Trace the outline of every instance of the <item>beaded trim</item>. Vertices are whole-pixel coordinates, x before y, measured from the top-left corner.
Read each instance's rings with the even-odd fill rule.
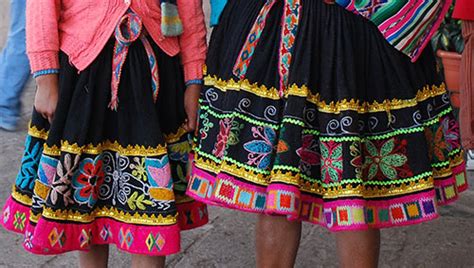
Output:
[[[59,74],[59,69],[44,69],[46,70],[41,70],[34,73],[33,74],[33,78],[37,78],[37,77],[46,75],[55,74]]]

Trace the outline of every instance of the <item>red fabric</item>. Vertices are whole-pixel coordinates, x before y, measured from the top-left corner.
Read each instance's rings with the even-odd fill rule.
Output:
[[[461,66],[461,102],[460,119],[461,135],[463,146],[467,149],[474,150],[474,21],[465,21],[463,24],[463,34],[466,44],[463,54]]]
[[[453,15],[454,18],[456,18],[464,20],[474,20],[474,0],[457,0],[455,4],[455,9]]]
[[[171,57],[180,53],[184,68],[185,80],[202,79],[202,68],[204,64],[207,49],[206,42],[206,29],[202,7],[202,0],[177,0],[180,16],[182,20],[184,32],[180,37],[165,38],[161,32],[161,16],[160,1],[154,0],[104,0],[97,2],[93,0],[27,0],[26,23],[27,50],[30,61],[32,72],[48,69],[59,69],[58,55],[59,49],[68,55],[71,62],[77,69],[83,70],[94,61],[112,35],[119,20],[126,12],[130,8],[141,18],[147,31],[160,48]]]

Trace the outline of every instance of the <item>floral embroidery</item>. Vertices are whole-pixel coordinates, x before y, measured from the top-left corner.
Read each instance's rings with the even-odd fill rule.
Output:
[[[133,159],[135,163],[136,164],[132,164],[129,166],[133,169],[132,174],[132,175],[141,180],[146,181],[147,181],[147,171],[145,165],[145,158],[134,157]]]
[[[221,119],[219,123],[220,128],[219,129],[219,133],[217,137],[217,141],[213,150],[213,154],[219,158],[221,158],[225,155],[225,151],[228,149],[229,145],[235,145],[239,143],[240,130],[243,126],[229,118]]]
[[[249,152],[248,159],[248,165],[254,165],[256,164],[258,168],[262,169],[266,169],[270,166],[271,162],[272,153],[274,149],[274,145],[276,138],[276,132],[270,127],[252,127],[253,138],[259,138],[259,139],[248,142],[244,144],[244,149]]]
[[[460,147],[459,126],[458,122],[452,118],[446,117],[441,122],[441,126],[443,131],[445,142],[446,140],[447,148],[450,152],[451,151],[455,148],[456,148]]]
[[[431,161],[432,159],[433,161],[433,157],[437,157],[435,158],[440,161],[445,161],[446,159],[445,153],[444,153],[448,147],[447,143],[444,139],[443,126],[439,125],[434,134],[431,129],[426,129],[425,131],[425,135],[428,142],[429,156]]]
[[[102,158],[99,155],[95,160],[88,158],[84,159],[81,163],[78,172],[74,175],[72,184],[76,191],[75,192],[74,197],[77,202],[81,204],[86,204],[92,208],[98,200],[99,193],[99,189],[102,184],[104,180],[104,175]]]
[[[358,179],[362,178],[362,174],[363,158],[360,148],[361,146],[360,142],[353,142],[350,146],[350,154],[352,158],[351,162],[350,162],[353,167],[355,168],[356,178]]]
[[[328,142],[321,142],[320,146],[321,156],[321,163],[322,177],[324,182],[328,183],[333,182],[337,182],[341,179],[343,170],[343,149],[342,144],[332,141]]]
[[[407,163],[408,159],[405,154],[406,140],[399,142],[394,137],[384,142],[380,146],[372,141],[368,140],[364,143],[364,147],[366,154],[364,165],[365,177],[370,180],[375,178],[378,179],[382,179],[387,178],[393,180],[399,178],[399,170],[405,170],[406,173],[411,173],[403,166]]]
[[[57,176],[52,183],[51,188],[50,197],[52,204],[56,204],[60,196],[62,196],[65,206],[75,203],[74,202],[71,197],[71,187],[70,189],[71,182],[70,178],[72,177],[78,165],[80,159],[80,155],[76,155],[73,160],[71,154],[65,154],[63,162],[60,161],[57,168]]]
[[[301,162],[300,167],[301,170],[308,175],[311,175],[311,166],[317,165],[321,163],[321,158],[319,152],[319,142],[315,139],[313,135],[304,135],[302,138],[303,142],[302,147],[296,150],[297,155],[301,158]]]

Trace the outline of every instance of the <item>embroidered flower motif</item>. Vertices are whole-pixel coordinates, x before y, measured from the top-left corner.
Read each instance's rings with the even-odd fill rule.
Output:
[[[99,193],[99,189],[102,184],[104,180],[104,173],[102,167],[102,160],[99,155],[95,160],[88,158],[84,159],[81,163],[78,170],[75,174],[73,178],[73,186],[76,190],[74,196],[75,200],[82,204],[86,204],[92,208],[98,200]]]
[[[138,179],[145,181],[147,181],[147,171],[145,165],[145,158],[134,157],[133,159],[135,163],[130,165],[130,166],[133,170],[132,171],[132,175],[136,177]]]
[[[358,179],[362,178],[362,173],[363,159],[362,154],[360,148],[361,147],[360,142],[353,142],[350,146],[350,155],[352,156],[351,165],[355,168],[356,178]]]
[[[441,125],[445,141],[446,141],[447,147],[448,150],[451,151],[455,149],[460,147],[459,126],[458,122],[451,118],[447,117],[442,120]]]
[[[65,206],[75,203],[74,202],[71,197],[71,187],[70,189],[71,182],[71,178],[76,170],[80,159],[80,155],[76,155],[73,161],[70,154],[66,154],[63,161],[59,161],[57,169],[57,177],[55,177],[52,183],[51,188],[50,197],[52,204],[56,204],[59,198],[62,197]]]
[[[128,196],[132,193],[132,187],[136,188],[133,183],[134,181],[144,184],[140,180],[136,180],[133,175],[128,172],[128,169],[130,164],[130,160],[128,157],[122,156],[118,153],[105,152],[102,159],[104,166],[104,171],[105,175],[104,182],[100,188],[100,198],[104,200],[107,199],[111,199],[112,204],[116,205],[118,200],[118,202],[123,205],[126,205]],[[143,185],[138,188],[142,189]]]
[[[297,154],[301,159],[300,169],[309,176],[311,173],[311,166],[319,165],[321,162],[321,157],[319,153],[319,142],[315,139],[313,135],[304,135],[302,138],[303,142],[302,147],[296,150]]]
[[[327,142],[320,142],[321,159],[321,163],[322,177],[325,183],[336,182],[340,181],[342,176],[343,168],[343,151],[342,144],[332,141]]]
[[[274,145],[276,138],[276,132],[270,127],[252,127],[253,137],[259,139],[248,142],[244,144],[244,149],[249,152],[248,157],[248,165],[257,165],[258,168],[262,169],[266,169],[270,166],[272,153],[274,149],[275,145]]]
[[[364,169],[366,173],[366,177],[370,180],[375,178],[380,179],[388,178],[393,180],[399,178],[399,169],[404,169],[403,166],[407,163],[408,159],[404,152],[406,145],[406,139],[398,143],[395,137],[384,142],[379,146],[368,139],[364,144],[364,148],[367,153],[365,158]],[[397,149],[396,145],[400,145]]]
[[[425,129],[425,135],[428,143],[428,147],[430,160],[433,160],[433,157],[437,157],[435,158],[440,161],[445,161],[446,159],[445,152],[448,147],[448,146],[447,142],[443,139],[444,134],[443,133],[443,128],[441,124],[436,130],[434,134],[430,128]]]
[[[225,155],[225,151],[228,149],[229,145],[235,145],[239,143],[239,137],[240,131],[243,127],[242,125],[230,118],[227,118],[220,120],[219,125],[220,126],[219,133],[217,137],[217,141],[213,150],[213,153],[216,157],[221,158]]]

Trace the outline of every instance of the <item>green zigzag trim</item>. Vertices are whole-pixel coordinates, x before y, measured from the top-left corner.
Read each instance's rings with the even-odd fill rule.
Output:
[[[386,181],[366,181],[366,182],[361,179],[345,179],[340,182],[336,182],[330,183],[328,184],[320,181],[320,180],[312,178],[304,174],[301,174],[301,177],[311,182],[317,182],[319,183],[325,188],[335,187],[353,183],[362,183],[365,187],[365,185],[376,186],[384,186],[394,184],[401,184],[403,183],[415,181],[426,177],[432,176],[432,172],[428,171],[420,174],[416,176],[409,178],[396,180]]]
[[[228,162],[230,162],[240,167],[241,167],[254,171],[254,172],[266,175],[270,175],[270,172],[266,170],[256,168],[239,162],[233,159],[228,157],[224,157],[223,159]]]
[[[434,168],[438,168],[445,167],[450,165],[450,161],[443,161],[445,162],[432,163],[431,167],[432,166]]]
[[[202,108],[200,109],[205,110],[208,112],[213,116],[220,119],[236,117],[244,120],[252,124],[259,126],[269,126],[277,130],[279,129],[279,125],[274,124],[266,122],[263,122],[253,119],[242,114],[237,112],[234,112],[226,114],[219,114],[212,110],[212,108],[206,105],[204,105],[200,107]]]
[[[320,135],[320,131],[311,129],[304,129],[302,132],[302,134],[306,134],[317,135],[319,136]]]
[[[200,147],[198,148],[195,149],[195,150],[198,154],[210,159],[219,164],[221,163],[221,160],[214,156],[214,155],[203,152]]]
[[[452,112],[452,107],[450,107],[436,115],[437,116],[433,119],[424,123],[423,122],[423,126],[428,127],[433,125],[437,123],[439,123],[439,119],[444,116]]]
[[[303,127],[305,127],[305,123],[303,121],[292,118],[289,118],[285,117],[284,119],[283,117],[282,123],[288,123]]]
[[[273,168],[273,170],[283,170],[290,171],[294,172],[299,173],[302,171],[298,168],[292,167],[293,166],[281,165],[274,165]]]
[[[449,155],[450,157],[458,154],[462,152],[462,149],[461,148],[457,148],[448,153],[448,157]]]

